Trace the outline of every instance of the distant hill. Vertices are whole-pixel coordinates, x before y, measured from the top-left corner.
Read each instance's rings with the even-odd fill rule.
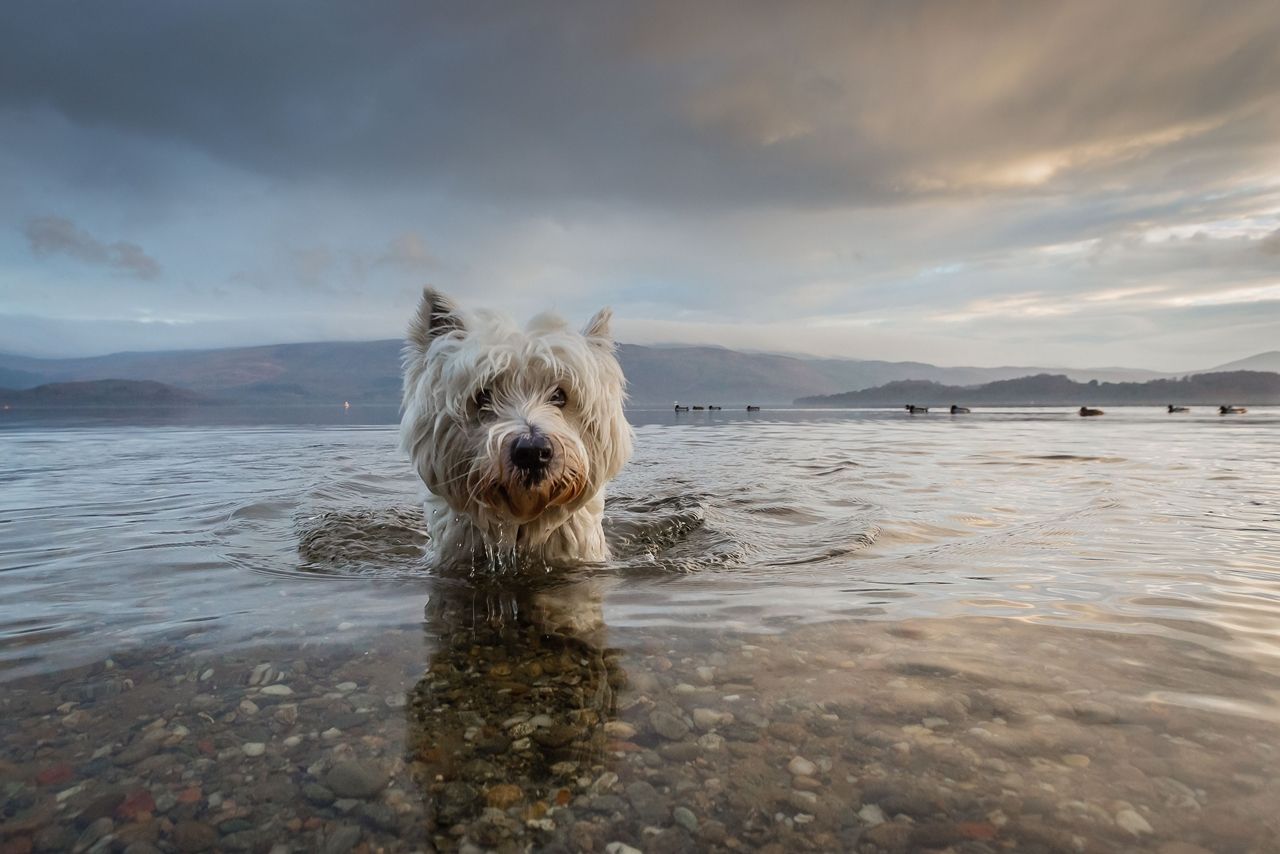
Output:
[[[95,381],[52,383],[21,390],[0,388],[0,403],[6,407],[33,408],[88,406],[160,406],[208,404],[209,399],[190,391],[153,381],[141,381],[108,379]]]
[[[248,403],[275,402],[345,401],[397,402],[399,398],[399,341],[278,345],[210,350],[128,352],[96,357],[65,359],[42,359],[0,355],[0,368],[38,376],[39,380],[28,384],[106,379],[154,380],[209,396]]]
[[[1258,371],[1280,372],[1280,350],[1262,353],[1213,368],[1212,372],[1222,372],[1243,370]]]
[[[399,403],[399,340],[291,344],[198,351],[130,352],[89,358],[44,359],[0,354],[0,386],[28,388],[47,383],[109,379],[154,380],[204,395],[241,403],[324,402]],[[1035,367],[941,367],[925,363],[811,358],[767,353],[748,353],[712,346],[659,347],[622,344],[618,354],[628,379],[632,406],[670,406],[673,400],[689,403],[785,405],[797,396],[821,395],[912,379],[968,385],[1044,372]],[[1139,380],[1162,376],[1154,372],[1109,368],[1059,372],[1077,380]]]
[[[1148,405],[1183,404],[1211,405],[1232,404],[1280,404],[1280,372],[1234,371],[1198,374],[1183,378],[1158,379],[1145,382],[1077,382],[1064,375],[1042,374],[966,387],[945,385],[929,381],[896,381],[878,387],[829,395],[802,397],[795,401],[796,406],[841,408],[915,405],[931,407],[947,407],[953,404],[976,406],[1143,404]]]
[[[0,388],[7,389],[29,388],[39,385],[44,381],[40,374],[0,367]]]
[[[668,405],[677,400],[683,403],[739,403],[786,404],[798,395],[827,394],[851,388],[865,388],[901,379],[922,379],[959,384],[972,384],[1027,375],[1043,369],[1022,367],[941,367],[925,363],[810,358],[766,353],[746,353],[718,347],[654,347],[624,344],[619,347],[619,357],[628,380],[631,400],[636,405]],[[1143,379],[1162,376],[1154,372],[1105,369],[1096,372],[1080,371],[1081,379]]]

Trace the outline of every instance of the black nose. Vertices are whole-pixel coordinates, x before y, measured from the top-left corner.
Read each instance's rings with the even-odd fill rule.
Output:
[[[517,438],[513,444],[511,454],[513,464],[519,469],[529,474],[540,474],[546,468],[552,457],[553,452],[551,441],[547,437],[540,434],[526,434]]]

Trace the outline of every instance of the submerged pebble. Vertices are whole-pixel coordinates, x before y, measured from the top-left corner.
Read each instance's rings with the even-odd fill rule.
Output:
[[[340,797],[359,798],[363,799],[372,797],[382,790],[390,781],[384,771],[372,763],[353,760],[336,762],[326,775],[324,782],[327,787]]]
[[[787,767],[789,772],[795,776],[812,777],[817,773],[818,769],[816,765],[803,757],[797,756],[792,758]]]

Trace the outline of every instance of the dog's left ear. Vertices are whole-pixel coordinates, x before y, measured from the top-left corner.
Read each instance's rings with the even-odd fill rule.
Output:
[[[410,325],[407,341],[410,347],[424,355],[434,339],[441,335],[456,331],[465,331],[465,325],[456,305],[448,297],[429,287],[424,289],[417,314]]]
[[[611,308],[605,307],[596,313],[587,323],[582,332],[583,336],[591,343],[611,350],[614,346],[614,342],[610,328],[613,313]]]

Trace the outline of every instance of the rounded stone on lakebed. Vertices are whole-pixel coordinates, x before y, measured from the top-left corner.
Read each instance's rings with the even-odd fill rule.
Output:
[[[795,756],[789,763],[787,767],[790,774],[797,777],[813,778],[819,769],[816,764],[800,756]]]
[[[356,760],[347,760],[335,763],[325,776],[324,785],[339,797],[369,799],[385,788],[389,781],[385,772],[375,764]]]
[[[217,831],[209,825],[201,822],[191,821],[181,821],[175,826],[171,836],[173,845],[181,852],[202,852],[210,849],[216,844],[218,836]]]
[[[613,739],[626,741],[631,739],[636,735],[637,731],[635,726],[623,721],[612,720],[607,722],[603,725],[603,729],[606,736]]]
[[[654,710],[649,717],[650,723],[656,733],[666,739],[674,741],[684,738],[690,730],[687,724],[677,716],[662,710]]]
[[[695,833],[698,829],[698,821],[694,813],[688,808],[684,806],[676,806],[673,811],[673,818],[675,822],[690,832]]]
[[[488,806],[500,809],[505,809],[522,801],[524,797],[522,790],[518,786],[511,784],[499,784],[491,787],[485,792],[485,799]]]

